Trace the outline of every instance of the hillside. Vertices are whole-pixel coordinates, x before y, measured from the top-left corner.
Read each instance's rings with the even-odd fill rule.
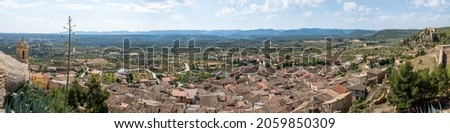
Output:
[[[407,38],[421,30],[415,29],[385,29],[387,30],[382,30],[376,33],[369,38],[373,39],[400,39]]]
[[[437,28],[438,32],[444,32],[448,34],[450,34],[450,27],[440,27],[442,28]]]

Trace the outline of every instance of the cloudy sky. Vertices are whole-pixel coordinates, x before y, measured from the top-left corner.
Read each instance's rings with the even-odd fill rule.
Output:
[[[68,16],[72,16],[77,26],[75,30],[82,31],[117,31],[121,30],[134,31],[200,29],[204,30],[227,29],[258,29],[262,28],[285,29],[312,28],[371,29],[376,30],[398,28],[404,29],[411,28],[422,28],[430,26],[435,27],[450,26],[450,0],[221,0],[217,1],[209,0],[85,0],[72,1],[68,0],[0,0],[0,32],[43,33],[50,33],[61,32]]]

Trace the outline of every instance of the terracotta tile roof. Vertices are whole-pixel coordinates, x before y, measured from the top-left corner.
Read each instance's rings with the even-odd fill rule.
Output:
[[[171,91],[171,95],[177,97],[186,97],[186,92],[184,90],[180,89],[175,89]]]
[[[332,89],[333,90],[339,93],[339,94],[343,94],[348,92],[348,89],[345,87],[339,84],[335,85]]]
[[[263,82],[259,82],[258,84],[257,82],[257,87],[262,90],[264,90],[264,91],[269,89],[268,85],[267,84]]]

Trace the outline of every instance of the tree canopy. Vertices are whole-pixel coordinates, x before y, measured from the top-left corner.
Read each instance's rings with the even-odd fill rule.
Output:
[[[442,64],[436,67],[431,73],[429,69],[425,69],[414,72],[411,62],[407,61],[406,63],[400,66],[398,70],[393,70],[390,80],[391,93],[388,95],[388,99],[389,103],[396,106],[399,111],[411,109],[411,107],[418,106],[436,101],[447,100],[448,98],[448,88],[450,87],[449,80],[450,79],[445,64]]]

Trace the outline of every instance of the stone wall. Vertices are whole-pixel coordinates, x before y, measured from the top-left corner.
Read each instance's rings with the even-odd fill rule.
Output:
[[[450,60],[448,60],[450,57],[450,45],[448,44],[446,45],[439,45],[435,48],[439,51],[438,52],[436,56],[436,62],[439,64],[444,63],[449,64],[450,62]]]

